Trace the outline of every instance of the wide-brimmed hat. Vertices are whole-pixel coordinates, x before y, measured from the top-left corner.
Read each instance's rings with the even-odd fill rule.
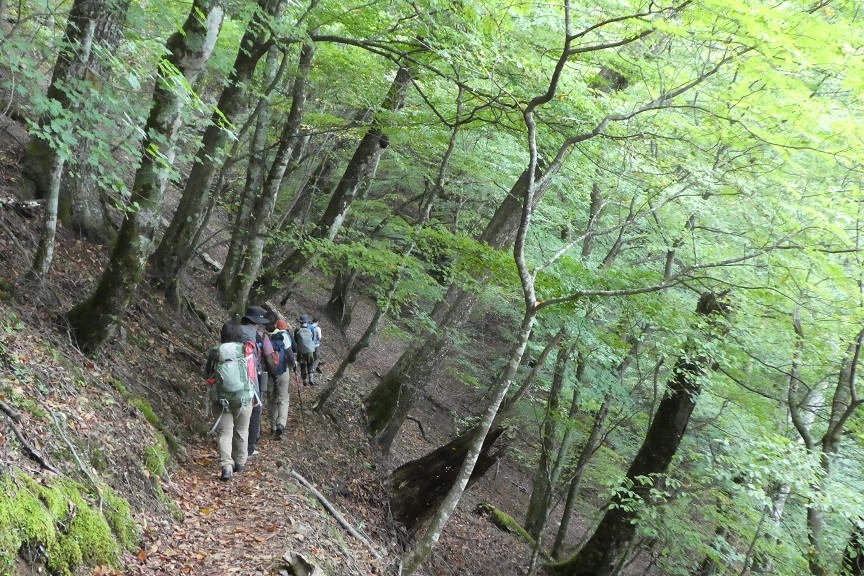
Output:
[[[301,323],[309,323],[309,319],[307,315],[302,315],[298,318],[298,322]]]
[[[264,308],[257,306],[250,306],[245,312],[243,318],[248,320],[256,324],[260,324],[265,325],[269,323],[269,320],[265,317],[266,311]]]

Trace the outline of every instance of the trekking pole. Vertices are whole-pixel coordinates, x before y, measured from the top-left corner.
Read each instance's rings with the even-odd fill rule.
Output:
[[[305,437],[307,434],[305,427],[305,421],[303,413],[304,409],[303,407],[301,389],[299,381],[295,378],[297,389],[297,394],[298,402],[300,406],[300,413],[301,427]],[[296,371],[295,374],[296,377]]]

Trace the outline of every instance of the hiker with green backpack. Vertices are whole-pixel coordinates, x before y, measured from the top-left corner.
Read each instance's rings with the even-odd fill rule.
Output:
[[[228,482],[234,474],[242,471],[249,456],[257,454],[255,447],[260,433],[261,398],[259,380],[261,372],[276,373],[272,361],[272,346],[262,329],[268,321],[264,316],[265,309],[254,306],[248,308],[238,323],[230,321],[223,324],[220,334],[222,344],[211,350],[208,360],[208,374],[214,375],[211,391],[211,401],[218,418],[211,432],[216,435],[221,471],[221,479]],[[246,380],[238,367],[242,364],[245,369]],[[242,348],[243,362],[238,358]]]
[[[247,454],[249,423],[253,408],[254,397],[253,380],[255,374],[253,342],[237,342],[229,341],[213,347],[208,356],[206,371],[210,388],[209,395],[213,413],[218,416],[210,432],[215,435],[221,473],[220,480],[229,481],[235,473],[241,472],[247,461]]]

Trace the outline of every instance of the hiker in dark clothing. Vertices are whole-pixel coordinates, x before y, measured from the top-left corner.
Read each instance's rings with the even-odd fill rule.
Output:
[[[297,361],[300,366],[301,378],[304,385],[314,386],[314,371],[313,367],[314,361],[314,336],[309,324],[310,322],[308,316],[302,315],[298,319],[299,325],[294,334],[294,339],[297,349]]]

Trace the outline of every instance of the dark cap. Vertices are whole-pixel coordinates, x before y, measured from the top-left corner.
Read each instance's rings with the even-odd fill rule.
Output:
[[[307,315],[302,315],[298,318],[298,322],[303,323],[309,323],[309,319]]]
[[[248,320],[252,322],[252,323],[266,325],[269,321],[264,315],[266,314],[266,310],[261,307],[257,306],[252,306],[247,308],[244,314],[243,318]]]

